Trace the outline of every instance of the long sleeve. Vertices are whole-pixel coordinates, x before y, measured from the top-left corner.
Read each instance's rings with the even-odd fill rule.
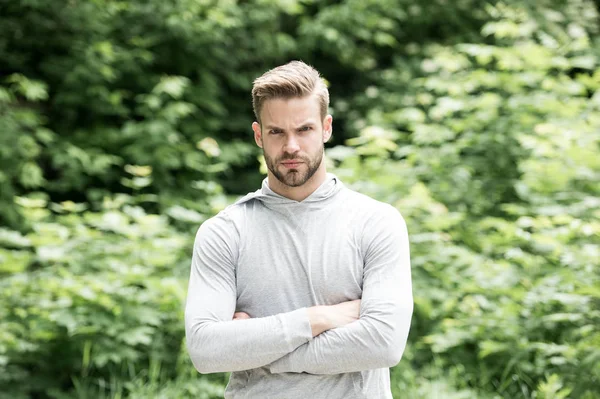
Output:
[[[221,215],[208,220],[199,229],[195,239],[185,313],[185,323],[187,348],[192,361],[197,370],[202,373],[242,371],[266,365],[287,354],[313,338],[306,308],[267,317],[232,321],[236,306],[236,289],[235,266],[239,233],[230,220]]]
[[[343,327],[326,331],[270,365],[270,372],[275,373],[292,372],[299,373],[304,372],[314,374],[336,374],[395,366],[399,362],[405,348],[410,326],[413,308],[412,289],[408,237],[405,222],[397,210],[390,206],[370,220],[363,233],[364,255],[363,289],[360,316],[358,320]]]

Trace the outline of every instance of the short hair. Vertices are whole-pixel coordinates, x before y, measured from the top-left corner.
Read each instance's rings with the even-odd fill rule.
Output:
[[[282,98],[287,99],[297,97],[303,97],[315,93],[320,103],[321,118],[324,119],[328,112],[329,100],[329,93],[325,81],[316,69],[306,63],[299,61],[291,61],[289,63],[279,66],[268,71],[258,78],[254,80],[252,92],[252,102],[254,113],[260,124],[260,113],[266,100]]]

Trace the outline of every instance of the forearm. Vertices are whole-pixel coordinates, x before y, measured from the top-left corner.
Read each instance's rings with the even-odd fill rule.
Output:
[[[364,316],[359,320],[343,327],[330,330],[316,337],[310,342],[299,347],[294,351],[271,364],[270,369],[272,373],[294,372],[299,373],[304,372],[314,374],[334,374],[352,372],[378,368],[391,367],[398,363],[406,345],[412,312],[412,300],[406,300],[401,306],[393,305],[393,313],[383,311]]]
[[[233,321],[207,320],[207,313],[203,312],[204,317],[192,316],[193,308],[186,310],[186,329],[189,351],[196,368],[203,373],[222,371],[237,371],[264,366],[289,353],[312,338],[330,329],[340,327],[358,319],[360,299],[329,306],[315,306],[274,316],[253,319],[246,312],[237,312],[233,314]],[[226,309],[218,313],[229,313]]]
[[[210,320],[192,315],[186,315],[186,341],[190,357],[197,370],[202,373],[207,373],[245,370],[264,366],[276,360],[289,353],[312,338],[311,326],[306,309],[299,309],[294,311],[273,316],[245,320],[227,321]]]

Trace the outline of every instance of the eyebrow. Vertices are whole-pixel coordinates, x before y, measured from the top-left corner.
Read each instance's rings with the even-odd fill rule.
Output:
[[[299,125],[296,129],[299,129],[306,126],[315,126],[316,124],[314,121],[310,120],[308,120]],[[286,130],[275,125],[267,125],[266,124],[265,129],[269,130],[273,129],[274,130]]]

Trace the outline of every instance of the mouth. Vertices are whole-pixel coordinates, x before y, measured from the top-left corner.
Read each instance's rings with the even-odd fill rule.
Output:
[[[302,161],[298,160],[287,160],[280,163],[287,168],[292,169],[297,168],[300,164],[304,163]]]

